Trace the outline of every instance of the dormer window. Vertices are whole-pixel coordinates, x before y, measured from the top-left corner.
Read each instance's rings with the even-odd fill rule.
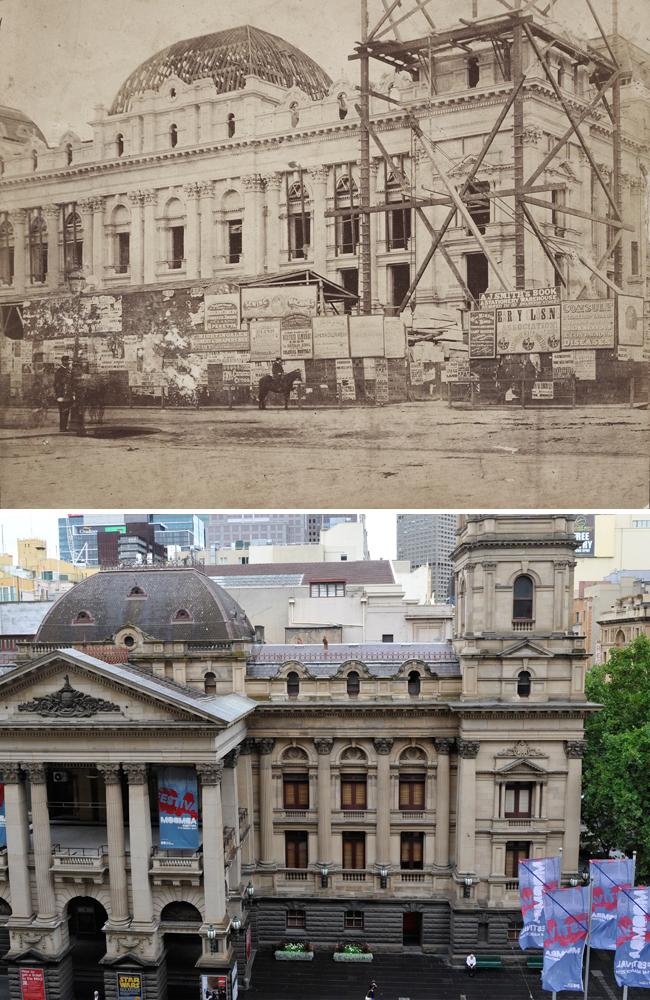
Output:
[[[360,691],[360,676],[358,672],[354,671],[350,671],[347,676],[346,681],[346,689],[349,697],[355,697],[359,695]]]
[[[94,620],[91,614],[86,610],[80,610],[77,614],[74,620],[73,624],[92,624]]]
[[[67,143],[65,147],[66,157],[66,164],[71,166],[73,159],[73,149],[71,143]]]
[[[296,697],[299,695],[300,685],[300,681],[299,674],[295,671],[290,671],[287,676],[287,693],[288,697]]]
[[[128,596],[131,598],[146,597],[144,590],[138,586],[134,586],[130,591]]]
[[[124,137],[122,133],[118,133],[116,137],[116,148],[117,156],[119,157],[123,156],[124,152]]]
[[[174,622],[188,622],[192,621],[192,617],[190,613],[187,609],[181,608],[175,613],[174,618]]]
[[[169,130],[170,144],[172,148],[176,147],[178,143],[178,129],[176,124],[172,123]]]
[[[171,87],[169,93],[170,99],[173,100],[175,99],[177,95],[177,91],[175,87]]]
[[[421,678],[418,671],[411,671],[408,676],[407,688],[409,696],[414,697],[419,696],[421,691]]]
[[[229,138],[235,135],[236,128],[236,124],[235,117],[234,113],[229,113],[227,117],[227,134]]]

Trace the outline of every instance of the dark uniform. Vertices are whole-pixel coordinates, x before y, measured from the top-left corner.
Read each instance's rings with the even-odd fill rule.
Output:
[[[280,358],[276,358],[272,364],[272,368],[271,373],[274,378],[281,378],[284,374],[284,369],[282,360]]]
[[[59,411],[59,428],[60,432],[65,432],[68,428],[68,424],[74,396],[73,389],[73,376],[69,357],[62,357],[60,366],[56,368],[54,375],[54,391]]]

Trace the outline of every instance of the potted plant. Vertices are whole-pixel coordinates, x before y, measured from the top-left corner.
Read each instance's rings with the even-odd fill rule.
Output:
[[[276,960],[285,961],[309,961],[313,960],[314,956],[312,945],[307,941],[285,941],[281,942],[279,946],[274,952],[274,956]]]
[[[343,962],[371,962],[374,956],[367,944],[363,942],[355,943],[348,943],[341,942],[337,946],[333,955],[334,961]]]

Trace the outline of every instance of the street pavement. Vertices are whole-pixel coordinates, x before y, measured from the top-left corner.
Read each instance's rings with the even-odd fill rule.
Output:
[[[0,503],[5,507],[51,507],[83,506],[192,507],[320,507],[324,506],[565,508],[644,507],[649,502],[650,428],[648,411],[623,405],[572,409],[453,411],[440,400],[375,407],[259,411],[253,408],[207,410],[142,408],[106,411],[104,427],[99,430],[88,424],[88,437],[58,434],[55,412],[50,409],[45,427],[29,427],[29,411],[7,410],[0,421],[1,488]]]

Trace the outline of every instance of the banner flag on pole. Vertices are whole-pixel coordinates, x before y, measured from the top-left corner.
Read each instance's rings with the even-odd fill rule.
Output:
[[[4,784],[0,783],[0,848],[6,847],[6,825],[5,802],[5,788]]]
[[[158,801],[160,828],[160,848],[198,849],[199,843],[198,814],[198,792],[196,775],[193,769],[180,767],[165,767],[160,770],[158,778]]]
[[[614,959],[614,972],[617,985],[650,988],[650,887],[639,886],[628,890],[621,891],[618,896],[616,947]]]
[[[542,975],[542,989],[555,993],[563,990],[576,991],[583,991],[582,959],[588,932],[589,888],[575,887],[545,893],[543,901],[545,926],[544,953]]]
[[[523,919],[523,927],[520,933],[519,942],[521,948],[543,947],[545,933],[543,903],[543,893],[559,888],[561,860],[559,856],[539,859],[527,859],[519,862],[519,878],[520,902]]]
[[[630,859],[598,859],[590,861],[590,876],[593,887],[593,896],[591,930],[590,947],[609,950],[616,950],[617,902],[621,889],[629,890],[634,884],[634,861]]]

